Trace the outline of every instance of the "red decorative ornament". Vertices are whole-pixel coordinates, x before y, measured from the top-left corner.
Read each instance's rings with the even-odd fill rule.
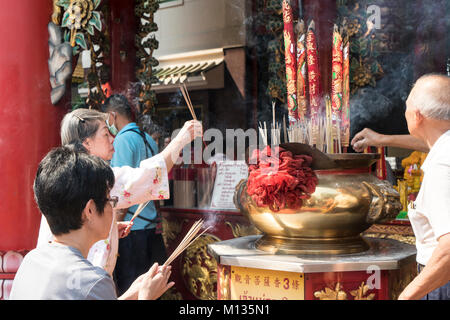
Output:
[[[302,207],[304,199],[308,199],[315,190],[318,180],[314,172],[311,168],[312,158],[306,155],[294,155],[290,152],[280,147],[276,147],[272,150],[268,145],[264,150],[255,150],[252,155],[251,162],[257,165],[249,165],[249,177],[247,183],[247,193],[252,198],[256,205],[261,207],[268,206],[272,211],[276,212],[284,208],[293,209],[298,209]]]

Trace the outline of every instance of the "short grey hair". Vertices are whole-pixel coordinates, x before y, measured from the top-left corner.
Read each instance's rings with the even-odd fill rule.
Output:
[[[440,74],[428,74],[419,78],[415,84],[413,90],[415,88],[419,88],[415,93],[412,103],[414,107],[420,111],[420,113],[426,117],[438,120],[446,120],[450,121],[450,77]]]
[[[107,117],[107,114],[91,109],[79,108],[65,115],[61,123],[61,141],[62,145],[75,144],[79,144],[83,143],[85,139],[93,136],[97,131],[99,127],[99,121],[105,121]]]

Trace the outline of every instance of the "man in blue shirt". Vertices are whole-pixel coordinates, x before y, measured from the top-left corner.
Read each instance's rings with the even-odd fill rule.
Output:
[[[160,233],[156,232],[157,220],[157,213],[154,202],[150,201],[133,222],[130,234],[125,238],[119,240],[118,257],[114,273],[119,295],[126,290],[139,275],[146,272],[154,262],[158,262],[161,266],[167,258],[163,240]],[[104,103],[102,111],[109,114],[107,124],[112,134],[116,136],[114,142],[115,151],[111,163],[111,167],[120,167],[125,166],[138,167],[141,161],[158,154],[158,147],[156,143],[147,133],[143,132],[133,120],[133,112],[127,99],[125,96],[116,94],[109,97]],[[129,208],[124,218],[125,221],[129,221],[132,217],[138,206],[137,205]]]

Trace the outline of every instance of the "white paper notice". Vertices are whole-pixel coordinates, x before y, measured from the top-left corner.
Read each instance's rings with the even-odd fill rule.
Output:
[[[222,161],[217,163],[217,170],[213,193],[211,203],[211,208],[222,209],[236,209],[233,200],[235,189],[237,185],[242,179],[246,179],[248,176],[248,167],[245,161]]]

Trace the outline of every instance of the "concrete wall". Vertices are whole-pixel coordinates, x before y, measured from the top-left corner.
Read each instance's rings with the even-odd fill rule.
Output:
[[[155,21],[158,25],[159,29],[155,36],[159,42],[159,47],[154,54],[156,58],[164,55],[222,47],[239,46],[245,45],[245,29],[244,22],[246,14],[245,5],[246,0],[185,0],[173,2],[182,2],[181,6],[163,7],[171,3],[161,5],[161,8],[155,13]]]

